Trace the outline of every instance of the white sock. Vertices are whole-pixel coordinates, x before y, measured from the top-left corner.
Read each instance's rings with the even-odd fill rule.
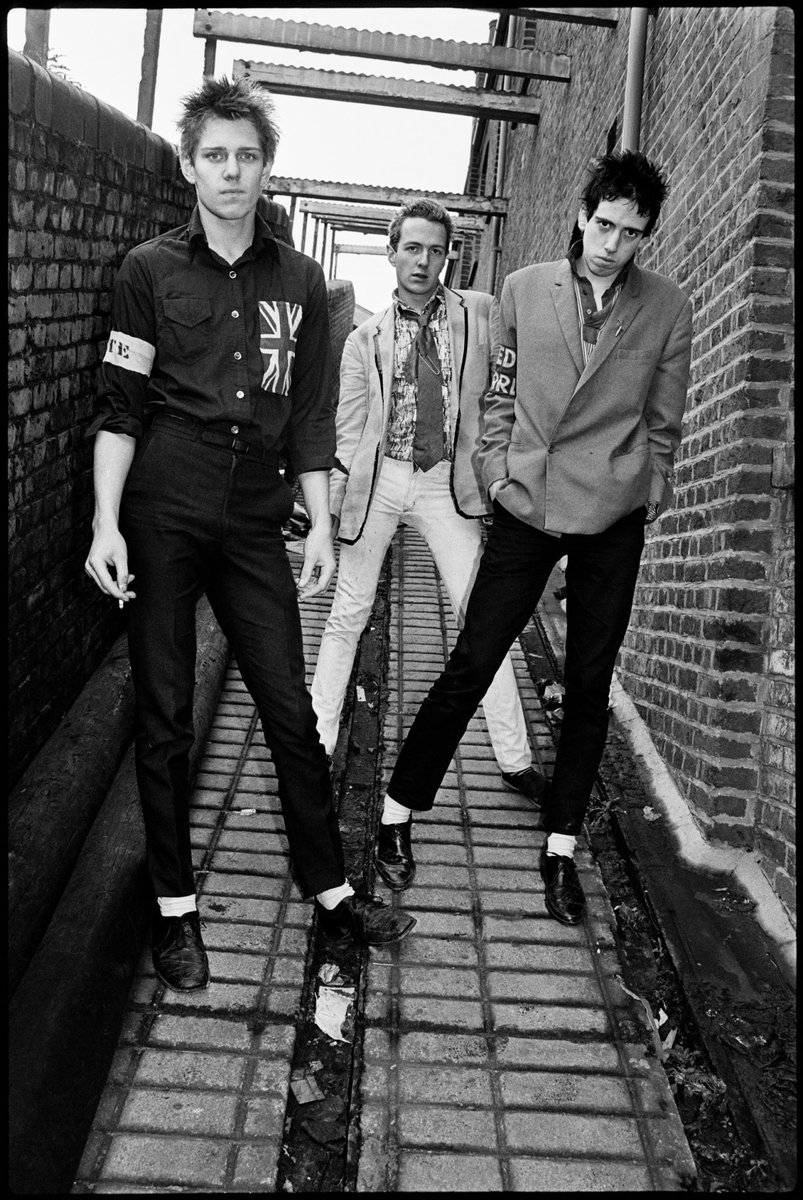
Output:
[[[316,899],[325,909],[330,910],[334,909],[341,901],[349,896],[354,894],[354,890],[347,879],[344,883],[338,886],[324,891],[316,895]]]
[[[195,893],[191,895],[182,897],[157,897],[160,913],[162,917],[174,917],[183,915],[189,912],[193,912],[197,910],[196,898]]]
[[[572,835],[550,833],[547,838],[546,851],[547,855],[557,855],[572,858],[574,853],[577,838]]]
[[[381,820],[381,824],[385,825],[390,824],[403,824],[410,820],[412,810],[396,802],[387,794],[384,801],[384,807]]]

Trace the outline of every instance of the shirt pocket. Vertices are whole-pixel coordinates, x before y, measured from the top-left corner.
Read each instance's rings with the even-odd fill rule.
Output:
[[[209,300],[197,297],[165,297],[159,302],[158,317],[159,344],[157,349],[160,357],[185,362],[196,362],[213,349],[212,329],[212,308]]]

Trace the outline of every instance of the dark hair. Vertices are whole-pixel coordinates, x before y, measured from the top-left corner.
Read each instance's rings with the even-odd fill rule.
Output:
[[[212,116],[230,120],[249,119],[254,126],[267,163],[272,163],[275,157],[280,135],[274,116],[274,105],[269,93],[259,86],[244,79],[230,81],[224,76],[217,80],[207,79],[200,89],[182,98],[184,112],[178,123],[181,156],[192,160],[198,145],[205,122]]]
[[[446,231],[447,243],[446,248],[448,252],[453,234],[454,227],[452,219],[446,209],[439,202],[426,198],[420,198],[402,205],[395,214],[388,227],[389,242],[393,250],[397,249],[401,234],[403,222],[409,218],[421,218],[434,222],[442,224]]]
[[[588,217],[592,216],[600,202],[624,199],[634,202],[640,216],[648,215],[648,221],[643,234],[648,235],[652,232],[669,189],[666,179],[661,170],[642,154],[630,151],[612,152],[593,161],[591,169],[592,173],[582,195],[582,202]]]

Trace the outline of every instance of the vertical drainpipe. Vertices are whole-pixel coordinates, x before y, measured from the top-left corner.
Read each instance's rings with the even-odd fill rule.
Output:
[[[622,149],[626,151],[638,152],[640,147],[640,133],[647,34],[649,8],[632,8],[630,22],[622,136]]]

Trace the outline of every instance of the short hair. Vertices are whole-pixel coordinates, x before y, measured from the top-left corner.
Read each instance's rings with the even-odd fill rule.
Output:
[[[591,175],[582,195],[582,200],[587,216],[592,216],[600,202],[625,199],[635,203],[639,215],[649,217],[643,233],[648,236],[655,226],[661,207],[669,192],[669,187],[665,176],[661,170],[642,154],[630,150],[607,154],[596,159],[591,165]]]
[[[403,204],[394,215],[388,227],[388,237],[391,248],[396,251],[400,239],[403,222],[409,218],[422,218],[443,225],[446,231],[447,243],[446,248],[448,253],[454,230],[454,225],[451,217],[447,211],[439,202],[426,198],[421,198]]]
[[[248,119],[254,126],[267,163],[274,162],[280,135],[274,114],[275,106],[268,92],[256,84],[244,79],[230,81],[224,76],[219,79],[207,79],[199,89],[182,98],[183,113],[178,123],[181,156],[192,160],[198,145],[205,122],[212,116],[230,120]]]

